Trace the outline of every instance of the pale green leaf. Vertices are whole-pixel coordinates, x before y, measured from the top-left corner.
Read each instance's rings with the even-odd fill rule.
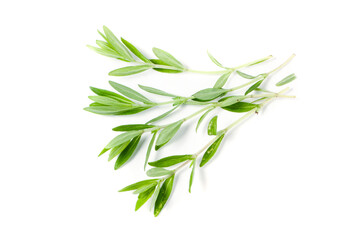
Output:
[[[179,129],[184,121],[182,120],[170,124],[163,129],[160,133],[157,139],[155,146],[155,150],[157,150],[159,149],[171,140]]]
[[[126,96],[135,100],[145,103],[152,103],[150,100],[141,94],[134,90],[121,84],[111,81],[109,81],[110,85],[116,90]]]

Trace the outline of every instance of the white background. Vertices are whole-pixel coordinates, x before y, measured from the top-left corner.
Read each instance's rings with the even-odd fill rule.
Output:
[[[65,1],[2,1],[0,8],[1,39],[0,68],[1,93],[0,230],[0,239],[193,239],[213,238],[230,239],[360,239],[360,177],[358,96],[360,87],[359,66],[360,47],[358,1],[148,1]],[[113,170],[113,162],[107,162],[106,157],[96,158],[99,151],[115,135],[110,128],[126,123],[141,123],[169,108],[165,107],[128,117],[106,117],[85,112],[81,109],[89,104],[89,85],[109,89],[108,80],[114,80],[135,88],[138,83],[155,87],[186,96],[213,84],[217,77],[194,74],[169,75],[151,71],[130,77],[121,78],[109,77],[108,72],[126,64],[96,54],[85,48],[86,44],[94,44],[102,25],[107,25],[114,33],[127,39],[152,57],[151,48],[155,46],[167,50],[189,67],[197,69],[218,70],[205,55],[209,49],[224,65],[233,66],[272,54],[276,58],[260,66],[243,69],[248,73],[259,73],[272,69],[293,53],[298,55],[289,65],[268,80],[267,88],[276,90],[273,84],[294,71],[298,77],[291,85],[296,99],[282,99],[274,101],[258,115],[253,117],[237,128],[225,139],[219,152],[209,165],[196,171],[192,194],[187,193],[189,170],[182,171],[176,179],[174,192],[160,216],[154,218],[147,205],[135,213],[136,196],[129,193],[117,193],[118,189],[146,177],[142,169],[148,136],[143,139],[143,146],[132,161],[118,171]],[[152,160],[166,155],[192,153],[209,140],[203,125],[197,135],[194,130],[196,118],[184,125],[182,133],[177,135],[164,150],[152,155]],[[220,112],[219,125],[224,127],[238,115]],[[243,80],[234,76],[226,87],[239,85]],[[187,115],[197,108],[185,107],[181,113]],[[167,99],[146,95],[161,102]],[[177,119],[181,116],[175,115],[166,122]]]

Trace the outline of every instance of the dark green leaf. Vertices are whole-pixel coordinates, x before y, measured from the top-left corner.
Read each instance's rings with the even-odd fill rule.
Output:
[[[144,167],[144,169],[145,171],[148,161],[153,145],[154,144],[157,132],[156,130],[153,134],[153,135],[148,146],[148,148],[146,154],[145,162]]]
[[[98,156],[99,157],[105,153],[109,150],[111,149],[107,148],[104,148],[100,153]]]
[[[143,133],[140,131],[130,131],[121,134],[117,136],[109,142],[106,148],[112,148],[120,145],[128,141],[141,134]]]
[[[168,175],[175,173],[173,171],[162,168],[153,168],[151,169],[146,172],[147,176],[152,177],[156,177]]]
[[[128,145],[131,142],[129,141],[128,141],[124,143],[111,149],[111,151],[108,158],[108,161],[110,161],[115,157],[119,155]]]
[[[163,91],[158,89],[146,86],[141,85],[139,84],[138,86],[145,91],[146,91],[150,93],[164,96],[173,97],[177,97],[177,96]]]
[[[121,68],[116,69],[110,72],[109,73],[110,76],[126,76],[135,74],[143,72],[153,67],[150,66],[152,65],[136,65],[134,66],[129,66]]]
[[[252,76],[247,74],[240,71],[236,71],[237,74],[244,78],[249,79],[254,79],[255,77],[256,76]]]
[[[161,180],[160,180],[157,185],[155,190],[153,196],[151,203],[150,209],[154,209],[155,203],[159,194],[163,181]]]
[[[260,86],[263,81],[264,80],[261,80],[257,82],[250,87],[245,93],[245,95],[249,94],[250,93],[254,90]]]
[[[217,120],[218,116],[214,116],[210,121],[208,127],[208,135],[216,135],[217,131]]]
[[[121,84],[111,81],[109,81],[110,85],[116,90],[126,96],[135,100],[145,103],[152,103],[150,100],[141,94],[134,90]]]
[[[153,162],[149,162],[150,167],[151,166],[158,167],[169,167],[185,161],[194,159],[194,156],[189,154],[187,155],[177,155],[169,156]]]
[[[276,86],[282,86],[291,82],[295,80],[296,78],[295,74],[290,74],[290,75],[286,77],[277,83],[276,82]]]
[[[147,122],[146,124],[153,123],[160,120],[164,118],[170,114],[177,109],[180,105],[178,105],[176,106],[170,110],[164,113],[159,116],[152,119]]]
[[[214,108],[212,108],[208,110],[199,118],[196,128],[196,133],[198,129],[198,128],[203,120],[207,115],[210,111],[214,110]]]
[[[207,53],[212,62],[214,63],[221,68],[226,68],[221,64],[211,55],[209,51]]]
[[[115,170],[119,169],[120,167],[128,161],[133,154],[141,138],[141,135],[137,135],[139,136],[134,137],[131,141],[121,153],[117,159],[117,160],[114,167]]]
[[[182,70],[176,70],[164,68],[161,68],[161,66],[157,66],[156,68],[152,68],[155,70],[159,72],[166,73],[180,73],[184,71]],[[169,66],[171,65],[167,64],[159,59],[150,59],[151,62],[157,65]]]
[[[175,122],[166,126],[160,133],[155,145],[155,149],[156,151],[166,144],[167,143],[173,138],[176,133],[180,128],[183,122],[183,120],[182,120]]]
[[[249,103],[245,102],[239,102],[225,107],[222,107],[223,109],[231,112],[235,112],[239,113],[242,112],[246,112],[250,111],[255,108],[259,106],[256,104]]]
[[[155,185],[154,187],[150,188],[146,191],[143,192],[139,194],[138,199],[136,203],[135,210],[136,211],[143,205],[148,201],[153,194],[155,190]]]
[[[139,182],[132,184],[118,191],[121,192],[130,191],[135,190],[144,186],[146,186],[155,182],[157,182],[157,179],[150,179],[146,180],[140,181]]]
[[[151,63],[151,61],[144,56],[138,49],[129,42],[126,40],[122,38],[121,39],[121,40],[126,47],[136,56],[143,61],[147,63]]]
[[[193,181],[194,174],[195,170],[195,163],[193,163],[192,170],[190,175],[189,186],[189,193],[191,193],[191,189]]]
[[[215,84],[213,88],[222,88],[225,84],[232,73],[232,71],[225,73],[219,77],[219,78]]]
[[[141,130],[155,127],[155,125],[139,124],[130,124],[128,125],[121,125],[112,129],[114,131],[126,131]]]
[[[193,100],[198,101],[210,101],[223,95],[229,91],[225,89],[213,88],[209,88],[201,90],[191,96],[195,97],[194,98]]]
[[[162,61],[171,66],[173,66],[180,69],[179,70],[185,69],[184,68],[184,66],[175,58],[172,55],[165,51],[157,48],[153,48],[153,51],[156,56]]]
[[[103,29],[106,36],[106,39],[108,42],[112,47],[114,49],[124,58],[129,61],[134,61],[133,57],[131,55],[126,48],[112,32],[105,26],[103,26]]]
[[[172,177],[167,178],[161,187],[159,194],[157,197],[154,208],[154,216],[157,217],[165,205],[171,193],[173,187],[174,175],[170,176]]]
[[[132,103],[134,102],[118,94],[111,91],[106,90],[93,87],[90,87],[91,90],[96,94],[100,96],[104,96],[112,98],[124,103]]]
[[[240,102],[246,98],[246,97],[241,95],[239,96],[233,96],[225,97],[219,100],[220,103],[221,101],[221,107],[224,107],[232,105],[238,102]]]
[[[203,156],[202,160],[200,164],[200,167],[204,166],[209,160],[213,157],[221,143],[225,135],[226,134],[223,134],[208,148]]]

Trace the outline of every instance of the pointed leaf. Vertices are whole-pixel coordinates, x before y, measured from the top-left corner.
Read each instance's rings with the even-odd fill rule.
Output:
[[[136,65],[134,66],[129,66],[121,68],[116,69],[110,72],[109,71],[109,76],[126,76],[135,74],[143,72],[153,67],[150,66],[152,65]]]
[[[200,167],[204,166],[209,160],[213,157],[221,143],[225,135],[226,134],[223,134],[208,148],[203,156],[202,160],[200,164]]]
[[[98,156],[99,157],[111,149],[107,148],[104,148],[100,153]]]
[[[276,82],[276,86],[282,86],[291,82],[295,80],[296,78],[295,74],[290,74],[290,75],[286,77],[277,83]]]
[[[218,116],[214,116],[210,121],[208,127],[208,135],[216,135],[217,133],[217,120]]]
[[[240,76],[247,79],[254,79],[255,77],[256,76],[252,76],[237,70],[236,73]]]
[[[219,97],[225,94],[225,93],[229,91],[225,89],[213,88],[209,88],[201,90],[191,96],[193,96],[195,98],[192,100],[197,101],[210,101]]]
[[[221,64],[211,55],[209,51],[207,51],[207,53],[212,62],[221,68],[226,68]]]
[[[141,130],[155,127],[155,125],[139,124],[130,124],[128,125],[121,125],[112,129],[114,131],[126,131]]]
[[[249,94],[250,93],[260,86],[263,81],[264,80],[261,80],[257,82],[250,87],[245,93],[245,95]]]
[[[157,182],[157,179],[147,179],[149,180],[145,180],[137,182],[126,187],[118,191],[121,192],[130,191],[135,190],[144,186],[146,186],[155,182]]]
[[[161,60],[171,66],[173,66],[180,69],[179,70],[185,69],[184,68],[184,66],[175,58],[172,55],[165,51],[158,48],[153,48],[153,51],[156,56]]]
[[[155,149],[157,151],[159,149],[171,140],[179,129],[184,121],[182,120],[175,122],[167,126],[160,132],[159,137],[158,137],[156,142]]]
[[[185,155],[177,155],[169,156],[153,162],[149,162],[150,167],[151,166],[158,167],[169,167],[185,161],[194,159],[194,156],[189,154]]]
[[[180,73],[184,71],[182,68],[182,70],[178,70],[168,69],[164,67],[165,68],[161,68],[161,66],[158,66],[155,68],[152,69],[155,70],[159,72],[166,73]],[[151,62],[157,65],[170,66],[172,66],[164,62],[159,59],[150,59]]]
[[[119,169],[120,167],[128,161],[133,154],[141,138],[141,135],[137,135],[139,136],[134,137],[131,141],[121,153],[120,153],[119,157],[118,157],[114,167],[115,170]]]
[[[191,189],[193,181],[194,174],[195,170],[195,163],[193,163],[192,170],[190,175],[189,186],[189,193],[191,193]]]
[[[154,187],[150,188],[146,191],[139,194],[138,199],[136,203],[135,210],[136,211],[148,201],[153,194],[155,190],[155,185]]]
[[[232,73],[232,71],[225,73],[219,77],[219,78],[216,82],[213,88],[222,88],[226,83],[228,79]]]
[[[159,194],[157,197],[154,208],[154,216],[157,217],[165,205],[171,193],[173,187],[174,175],[165,180],[165,181],[161,187]]]
[[[139,84],[138,86],[145,91],[146,91],[153,94],[165,96],[172,97],[177,97],[177,96],[163,91],[158,89],[146,86],[141,85]]]
[[[118,94],[111,91],[106,90],[93,87],[90,87],[91,90],[96,94],[100,96],[104,96],[112,98],[124,103],[132,103],[134,102]]]
[[[152,168],[146,172],[147,176],[152,177],[156,177],[168,175],[175,173],[173,171],[162,168]]]
[[[122,111],[129,110],[133,108],[131,107],[126,107],[128,108],[117,106],[92,106],[84,108],[84,110],[97,114],[106,115],[116,115]]]
[[[106,148],[112,148],[120,145],[128,141],[141,134],[143,132],[139,131],[130,131],[121,134],[117,136],[109,142]]]
[[[210,111],[214,110],[214,108],[212,108],[208,110],[199,118],[196,128],[196,133],[198,129],[198,128],[203,120],[207,115]]]
[[[133,57],[131,55],[125,47],[113,33],[105,26],[103,26],[103,29],[106,36],[106,38],[108,42],[112,47],[117,52],[124,58],[129,61],[134,61]]]
[[[129,141],[128,141],[124,143],[111,149],[111,151],[108,158],[108,161],[110,161],[115,157],[119,155],[128,145],[131,142]]]
[[[135,100],[145,103],[152,103],[150,100],[141,94],[134,90],[121,84],[111,81],[109,81],[110,85],[116,90],[126,96]]]
[[[157,132],[156,130],[153,134],[153,135],[148,146],[148,148],[146,154],[145,162],[144,167],[144,169],[145,171],[148,161],[153,145],[154,144]]]
[[[155,208],[155,204],[161,188],[163,181],[164,180],[160,180],[157,185],[153,194],[153,199],[152,197],[150,209],[154,209]]]
[[[124,58],[121,56],[116,52],[110,49],[99,48],[88,45],[87,46],[88,48],[92,50],[101,55],[113,58],[115,58],[123,60]]]
[[[123,38],[121,38],[121,40],[126,47],[136,56],[144,62],[149,63],[151,63],[151,61],[144,56],[138,49],[129,42]]]
[[[124,103],[119,101],[112,98],[101,96],[89,96],[88,98],[93,101],[104,105],[111,106],[116,106],[128,108],[130,107],[131,109],[132,105],[130,104],[124,104]]]
[[[250,103],[244,102],[240,102],[224,107],[220,107],[223,108],[225,110],[232,112],[238,112],[236,113],[247,112],[253,110],[253,109],[259,107],[257,106],[259,105]]]
[[[224,107],[229,106],[242,101],[242,100],[246,99],[246,97],[241,95],[239,96],[233,96],[225,97],[219,100],[220,103],[221,101],[221,105],[219,106]]]
[[[151,188],[155,188],[155,187],[157,184],[157,182],[153,182],[155,183],[152,183],[148,185],[141,187],[134,191],[133,194],[139,194],[146,191]]]
[[[170,110],[164,113],[159,116],[152,119],[145,123],[147,124],[156,122],[164,118],[170,114],[177,109],[180,105],[178,105],[176,106]]]

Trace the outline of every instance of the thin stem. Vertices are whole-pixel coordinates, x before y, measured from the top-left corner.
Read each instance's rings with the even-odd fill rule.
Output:
[[[269,72],[268,71],[268,75],[269,75],[281,69],[287,65],[296,55],[294,54],[292,54],[285,62],[276,68]]]

